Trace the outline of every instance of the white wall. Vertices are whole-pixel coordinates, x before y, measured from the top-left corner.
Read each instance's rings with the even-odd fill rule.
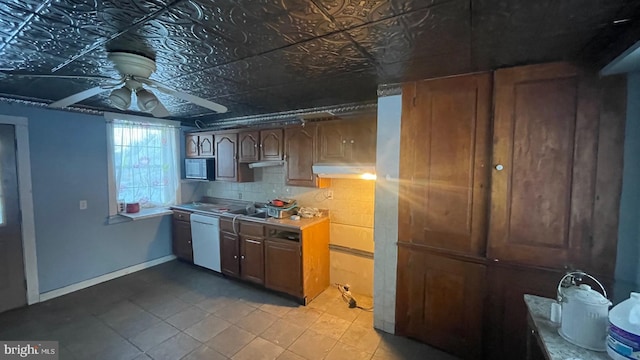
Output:
[[[374,269],[374,326],[379,329],[393,334],[395,330],[396,274],[397,263],[398,205],[398,188],[400,148],[400,131],[402,100],[401,94],[378,98],[377,149],[377,155],[376,172],[378,177],[375,190],[375,203],[374,238],[375,242]]]

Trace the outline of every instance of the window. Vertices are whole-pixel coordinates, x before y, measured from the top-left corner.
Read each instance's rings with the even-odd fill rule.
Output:
[[[114,216],[117,212],[117,202],[139,202],[142,208],[163,207],[179,203],[179,141],[180,129],[177,122],[151,119],[109,113],[105,114],[109,140],[110,207],[110,214]]]

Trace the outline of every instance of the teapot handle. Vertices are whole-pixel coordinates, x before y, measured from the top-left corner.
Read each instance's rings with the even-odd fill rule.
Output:
[[[580,271],[573,271],[564,275],[558,284],[557,289],[557,299],[559,303],[563,300],[562,288],[562,284],[567,277],[581,277],[585,276],[589,278],[595,282],[600,288],[604,297],[608,299],[607,293],[603,285],[594,277],[584,272]]]

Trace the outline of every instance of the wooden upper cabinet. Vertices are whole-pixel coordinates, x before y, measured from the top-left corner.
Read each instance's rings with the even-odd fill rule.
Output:
[[[409,83],[403,86],[403,104],[401,130],[400,169],[399,241],[418,244],[475,256],[484,256],[486,243],[490,155],[491,74],[479,74]]]
[[[375,163],[376,149],[377,123],[375,115],[353,119],[349,119],[321,122],[318,126],[318,162],[325,163]]]
[[[284,130],[285,138],[285,151],[284,155],[286,170],[286,184],[294,186],[315,187],[324,187],[328,185],[328,180],[319,178],[313,174],[312,167],[315,159],[316,137],[316,130],[317,126],[313,124],[306,124],[306,126],[297,126],[289,127]]]
[[[213,133],[192,133],[186,135],[185,141],[186,149],[186,157],[214,157],[214,138]]]
[[[597,154],[599,97],[592,81],[580,75],[576,68],[564,62],[500,70],[495,73],[495,103],[491,200],[491,217],[489,231],[488,256],[495,259],[526,264],[556,268],[569,267],[582,267],[587,260],[590,243],[597,164]]]
[[[199,139],[197,134],[188,134],[185,139],[186,151],[186,157],[198,157],[199,155]]]
[[[215,166],[216,170],[215,179],[221,181],[242,182],[253,181],[253,170],[248,168],[248,164],[239,162],[239,158],[238,154],[239,150],[239,134],[231,131],[226,131],[215,134],[215,149],[216,157]]]
[[[239,162],[254,162],[259,160],[259,131],[247,131],[245,132],[239,132]]]
[[[274,161],[283,160],[284,142],[282,129],[271,129],[267,130],[260,130],[260,143],[259,150],[260,160],[267,161]]]

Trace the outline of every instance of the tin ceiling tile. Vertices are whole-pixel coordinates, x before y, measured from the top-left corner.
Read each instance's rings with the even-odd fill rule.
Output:
[[[258,25],[259,28],[264,28],[267,32],[277,34],[278,37],[290,43],[296,43],[337,31],[338,29],[323,13],[312,1],[304,0],[237,0],[236,3],[242,11],[236,13],[236,19],[241,19],[243,23]]]
[[[334,75],[340,73],[346,73],[360,70],[364,68],[370,68],[374,66],[372,59],[360,51],[348,37],[340,33],[336,33],[304,42],[300,44],[283,49],[283,57],[291,69],[294,73],[309,79],[316,79],[321,77]]]
[[[464,0],[456,0],[422,10],[380,21],[371,24],[347,31],[358,44],[374,57],[377,62],[386,68],[385,64],[395,64],[408,61],[413,58],[443,54],[468,52],[470,48],[471,34],[471,26],[469,13],[470,9],[468,1]]]
[[[49,0],[2,0],[0,6],[7,5],[16,8],[22,9],[35,14],[36,11],[51,1]]]

